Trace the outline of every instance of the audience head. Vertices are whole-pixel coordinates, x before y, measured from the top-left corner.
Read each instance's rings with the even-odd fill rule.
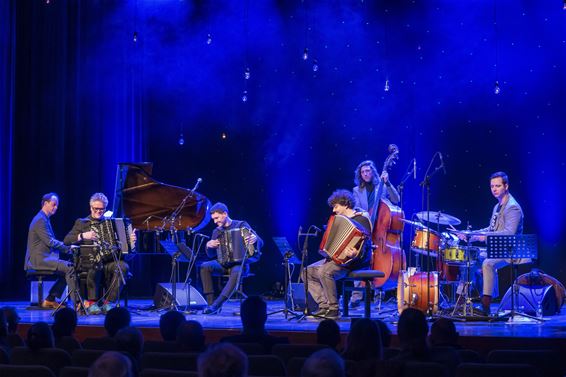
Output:
[[[264,331],[265,325],[267,318],[267,307],[265,301],[259,296],[250,296],[243,301],[240,308],[242,325],[243,325],[244,332],[251,330],[260,331]]]
[[[108,311],[105,318],[104,325],[108,335],[113,338],[119,330],[126,327],[130,326],[131,320],[131,316],[128,310],[122,307],[116,307]]]
[[[60,308],[55,314],[54,318],[54,322],[52,326],[53,334],[56,339],[60,338],[64,336],[73,336],[77,323],[77,317],[76,313],[73,309],[69,308]]]
[[[454,322],[448,319],[444,318],[439,318],[432,324],[430,332],[430,342],[432,346],[445,345],[457,345],[459,335],[456,329]]]
[[[16,333],[20,318],[17,313],[17,312],[14,307],[3,307],[2,310],[4,314],[8,329],[8,333],[12,334]]]
[[[174,310],[171,310],[161,315],[159,324],[161,336],[164,341],[175,341],[177,336],[177,329],[181,323],[185,322],[185,318],[182,313]]]
[[[44,348],[54,348],[54,341],[53,334],[49,325],[45,322],[37,322],[30,327],[27,334],[27,344],[30,349],[35,351]]]
[[[390,347],[392,334],[391,331],[384,322],[378,319],[375,319],[374,321],[378,327],[380,333],[382,345],[384,347]]]
[[[5,338],[8,334],[8,327],[5,316],[4,312],[0,310],[0,339]]]
[[[322,349],[312,354],[305,362],[301,371],[301,377],[345,377],[345,364],[343,359],[332,349]]]
[[[399,317],[398,326],[398,335],[401,347],[426,343],[426,339],[428,332],[428,326],[425,315],[422,311],[412,308],[406,308]]]
[[[134,375],[131,361],[124,355],[118,352],[110,351],[101,355],[92,365],[89,370],[88,377],[131,377]]]
[[[379,329],[377,324],[372,320],[368,318],[361,318],[352,324],[349,335],[348,334],[346,347],[344,351],[344,358],[347,359],[357,361],[371,359],[381,360],[382,356],[382,343]]]
[[[329,319],[325,319],[318,324],[317,331],[317,344],[327,345],[335,350],[341,342],[340,329],[338,325],[335,320]]]
[[[135,360],[139,360],[143,349],[143,345],[144,341],[142,333],[137,328],[133,327],[126,327],[119,330],[114,337],[116,341],[117,349],[120,351],[127,352]]]
[[[196,352],[200,352],[204,351],[205,347],[205,337],[202,325],[198,322],[193,320],[182,322],[178,327],[176,337],[177,342],[181,349],[185,351]]]
[[[200,355],[198,359],[198,373],[199,377],[247,377],[248,369],[248,358],[239,348],[229,343],[220,343],[213,345],[205,352]]]

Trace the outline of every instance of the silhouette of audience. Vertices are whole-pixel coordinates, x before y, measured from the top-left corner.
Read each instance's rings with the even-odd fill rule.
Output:
[[[71,353],[76,349],[82,348],[79,342],[74,338],[74,334],[77,323],[77,316],[75,311],[70,308],[61,308],[55,313],[54,322],[52,326],[52,330],[54,338],[55,347],[63,349]]]
[[[301,370],[301,377],[345,377],[345,362],[333,349],[322,349],[312,354],[305,362]]]
[[[386,324],[382,321],[378,319],[374,319],[374,321],[378,327],[380,333],[382,345],[384,348],[389,347],[390,347],[392,334],[391,331]]]
[[[141,331],[134,327],[128,326],[130,327],[125,327],[119,330],[114,337],[118,351],[125,352],[131,358],[133,370],[136,371],[139,369],[139,366],[143,349],[144,339]]]
[[[337,323],[332,319],[323,319],[319,324],[316,331],[317,337],[317,344],[326,345],[335,350],[338,350],[340,345],[341,341],[340,329]]]
[[[228,343],[220,343],[213,345],[206,351],[199,356],[197,363],[198,377],[247,377],[248,373],[248,357],[237,347]]]
[[[130,326],[131,320],[131,316],[128,310],[122,307],[115,307],[108,311],[105,318],[104,326],[109,337],[114,337],[119,330],[126,327]]]
[[[93,364],[89,370],[88,377],[132,377],[134,374],[131,361],[124,355],[118,352],[110,351],[101,355]]]
[[[6,321],[5,316],[3,311],[0,311],[0,348],[4,349],[7,352],[10,348],[7,338],[8,334],[8,326]]]
[[[362,318],[355,321],[352,325],[348,335],[345,349],[343,353],[343,357],[348,360],[358,361],[369,360],[381,360],[383,351],[381,336],[378,326],[374,321],[368,318]]]
[[[180,312],[172,310],[167,312],[160,316],[159,324],[161,336],[164,341],[175,341],[177,337],[177,332],[179,325],[186,321],[185,316]]]
[[[8,346],[12,348],[24,345],[24,341],[17,332],[19,322],[20,318],[15,308],[13,307],[3,307],[2,310],[4,314],[7,325],[8,333],[6,339]]]
[[[461,348],[458,344],[458,340],[459,334],[456,330],[454,322],[448,319],[444,318],[439,318],[432,324],[429,337],[430,345],[434,347],[446,347]]]
[[[270,353],[274,344],[288,343],[288,337],[277,337],[268,334],[265,329],[265,325],[267,318],[267,308],[266,304],[260,296],[250,296],[241,303],[240,312],[243,329],[242,334],[238,335],[221,338],[221,342],[242,343],[258,343],[262,345],[266,353]]]
[[[27,333],[27,346],[33,351],[37,351],[44,348],[54,348],[54,340],[52,330],[46,322],[37,322],[30,327]]]
[[[185,352],[201,352],[206,349],[205,342],[205,338],[204,331],[202,326],[199,322],[192,320],[181,323],[178,327],[176,338],[177,343],[180,351]]]

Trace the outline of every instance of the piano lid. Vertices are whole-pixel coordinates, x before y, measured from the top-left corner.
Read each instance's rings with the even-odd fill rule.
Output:
[[[182,229],[191,228],[197,230],[207,225],[210,219],[209,209],[210,201],[203,195],[188,189],[163,183],[152,178],[152,170],[153,164],[149,161],[139,163],[119,163],[117,169],[113,209],[115,217],[129,217],[134,228],[143,229]],[[185,198],[187,199],[176,217],[172,218],[175,211]]]

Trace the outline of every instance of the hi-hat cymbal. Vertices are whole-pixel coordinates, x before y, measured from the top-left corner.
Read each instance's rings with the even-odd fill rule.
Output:
[[[468,236],[487,236],[492,234],[490,232],[474,230],[463,230],[451,229],[447,229],[448,232],[456,234],[462,234]]]
[[[400,221],[401,221],[408,224],[412,225],[412,226],[425,229],[428,228],[428,227],[421,223],[417,221],[413,221],[406,219],[400,219]]]
[[[423,221],[427,221],[432,223],[436,223],[442,225],[458,225],[462,222],[457,218],[453,216],[443,213],[435,211],[423,211],[416,214],[417,218]]]

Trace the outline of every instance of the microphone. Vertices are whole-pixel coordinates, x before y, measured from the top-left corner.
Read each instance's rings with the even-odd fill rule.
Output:
[[[202,178],[199,177],[196,182],[194,186],[191,190],[191,192],[194,192],[198,187],[202,181]]]
[[[443,153],[439,152],[438,151],[441,163],[441,168],[443,169],[445,176],[446,174],[446,170],[443,160],[442,154]]]
[[[414,158],[413,161],[413,176],[416,181],[416,158]]]

